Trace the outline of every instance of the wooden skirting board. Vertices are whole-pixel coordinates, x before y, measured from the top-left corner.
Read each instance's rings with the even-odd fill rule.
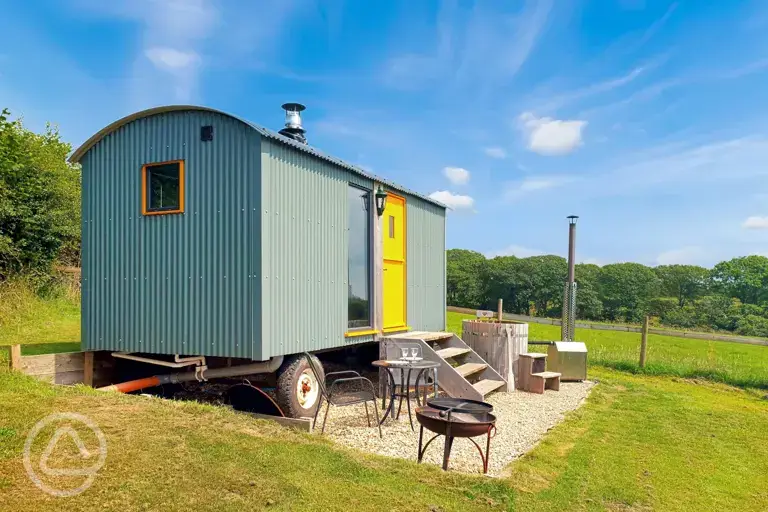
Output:
[[[97,387],[109,384],[113,366],[112,358],[107,352],[76,352],[22,356],[20,345],[12,345],[10,349],[11,356],[10,361],[11,369],[35,377],[36,379],[57,384],[69,385],[81,383]]]

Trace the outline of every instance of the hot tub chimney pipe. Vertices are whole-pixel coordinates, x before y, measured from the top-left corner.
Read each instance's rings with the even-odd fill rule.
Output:
[[[575,215],[571,215],[566,218],[569,220],[569,237],[568,260],[568,274],[565,286],[562,311],[561,332],[561,337],[562,341],[573,341],[575,334],[576,294],[577,286],[575,280],[575,249],[576,223],[579,217]]]

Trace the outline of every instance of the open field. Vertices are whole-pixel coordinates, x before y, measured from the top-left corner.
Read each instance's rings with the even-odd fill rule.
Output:
[[[768,347],[681,338],[671,336],[649,335],[648,363],[642,373],[654,375],[667,375],[688,378],[704,378],[741,387],[768,389]],[[79,350],[80,330],[80,313],[77,305],[64,298],[49,300],[25,297],[15,301],[15,315],[8,314],[9,302],[5,301],[6,316],[0,326],[0,346],[21,343],[25,355]],[[597,330],[577,329],[578,338],[588,344],[590,365],[598,365],[635,373],[640,371],[638,364],[640,336],[635,333]],[[540,324],[529,324],[531,340],[557,340],[560,335],[560,327]],[[461,320],[473,317],[448,311],[448,329],[461,335]],[[0,349],[0,365],[6,365],[7,352]]]
[[[727,341],[757,345],[768,346],[768,338],[764,337],[739,335],[729,331],[700,329],[695,330],[675,328],[651,323],[649,332],[653,334],[694,339],[701,339],[715,341]],[[612,322],[585,320],[576,320],[576,329],[601,330],[641,333],[643,324],[632,324],[617,322]],[[560,326],[560,319],[549,317],[535,317],[508,313],[504,312],[504,319],[513,321],[556,326]],[[464,314],[476,316],[476,309],[448,306],[448,312]],[[652,323],[655,318],[651,318]]]
[[[768,347],[656,335],[649,335],[646,367],[642,370],[638,367],[640,335],[636,333],[596,330],[577,329],[577,339],[588,345],[590,366],[598,365],[634,373],[639,372],[651,375],[665,375],[689,378],[704,378],[746,388],[768,389]],[[529,324],[529,336],[531,340],[558,340],[560,336],[560,326]],[[475,317],[448,311],[448,330],[461,335],[461,321]]]
[[[600,368],[591,370],[591,376],[601,380],[586,405],[553,430],[535,450],[511,466],[510,484],[516,489],[516,503],[520,510],[649,510],[672,511],[737,510],[768,510],[768,447],[758,439],[768,424],[768,402],[742,390],[715,383],[696,383],[675,378],[635,375]]]
[[[484,510],[611,510],[720,510],[765,511],[768,507],[768,445],[759,433],[768,431],[768,404],[753,394],[732,387],[597,369],[591,375],[601,381],[584,406],[547,434],[541,445],[509,467],[508,476],[498,479],[444,473],[435,466],[364,454],[335,444],[320,436],[291,432],[220,407],[134,396],[104,394],[82,387],[55,387],[0,370],[0,509],[17,511],[80,510],[340,510],[461,511]],[[76,411],[94,420],[104,432],[109,447],[106,462],[89,491],[72,498],[53,498],[39,491],[27,478],[20,456],[28,432],[37,421],[53,411]],[[64,445],[50,456],[49,467],[59,467],[75,455]],[[33,461],[46,445],[44,429],[42,441],[33,445]]]
[[[649,335],[648,362],[642,373],[654,375],[667,375],[688,378],[704,378],[737,386],[768,390],[768,347],[690,339],[669,336]],[[0,346],[22,342],[24,354],[47,353],[79,350],[80,330],[80,315],[78,306],[65,299],[45,300],[38,299],[24,308],[19,308],[19,314],[0,325]],[[635,373],[640,371],[638,364],[640,336],[636,333],[578,329],[578,338],[588,344],[590,365],[598,365]],[[560,327],[540,324],[529,324],[531,340],[557,340],[560,334]],[[472,316],[448,312],[448,329],[461,335],[461,320]],[[7,352],[0,349],[0,365],[6,365]]]
[[[130,396],[105,395],[83,387],[54,387],[0,370],[0,510],[60,510],[62,502],[39,491],[27,478],[20,458],[27,433],[37,421],[52,412],[73,411],[90,416],[105,432],[109,449],[107,462],[90,490],[66,501],[67,510],[235,510],[248,509],[289,510],[431,510],[726,510],[763,511],[768,509],[768,447],[759,433],[768,431],[768,404],[760,394],[711,382],[617,372],[606,365],[636,371],[637,334],[587,330],[579,336],[590,345],[591,377],[600,381],[585,405],[552,430],[534,450],[508,467],[506,478],[497,479],[447,474],[432,466],[364,454],[334,444],[319,436],[290,432],[219,407]],[[651,336],[650,343],[648,372],[679,374],[712,364],[723,371],[724,380],[765,383],[765,347]],[[63,345],[31,345],[25,350],[77,349],[79,318],[76,308],[50,308],[39,324],[34,313],[17,325],[16,335],[4,334],[3,343],[62,340],[56,333],[68,333]],[[560,332],[549,326],[531,326],[533,339],[555,339]],[[74,453],[54,451],[49,463],[53,468]],[[460,333],[461,315],[449,314],[449,328]],[[735,358],[732,351],[749,350]]]
[[[62,293],[50,298],[42,298],[34,294],[30,287],[19,281],[0,283],[0,367],[7,365],[8,353],[2,347],[14,344],[22,344],[23,355],[76,351],[80,349],[80,305]]]

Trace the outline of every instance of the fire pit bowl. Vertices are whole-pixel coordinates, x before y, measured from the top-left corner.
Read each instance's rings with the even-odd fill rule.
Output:
[[[430,401],[427,406],[416,408],[416,415],[420,428],[418,455],[418,462],[422,461],[424,453],[433,440],[441,435],[445,436],[443,464],[443,470],[447,470],[450,456],[450,451],[455,437],[467,438],[475,445],[481,457],[483,464],[483,472],[487,473],[490,444],[490,440],[495,434],[495,427],[496,417],[490,412],[494,409],[487,403],[470,400],[447,398],[441,398]],[[487,435],[485,454],[473,437]],[[423,434],[425,428],[435,434],[422,448]]]
[[[487,413],[460,413],[452,412],[450,415],[451,421],[447,421],[448,415],[443,411],[426,406],[415,409],[418,422],[426,429],[440,435],[446,435],[450,425],[450,434],[454,437],[464,437],[469,438],[487,434],[490,427],[495,424],[496,418],[493,414]]]
[[[443,417],[450,411],[451,415],[458,413],[471,414],[477,417],[477,419],[493,417],[490,413],[493,412],[493,406],[488,403],[480,401],[467,399],[461,399],[442,397],[444,398],[434,398],[428,401],[426,406],[443,411],[441,417]]]

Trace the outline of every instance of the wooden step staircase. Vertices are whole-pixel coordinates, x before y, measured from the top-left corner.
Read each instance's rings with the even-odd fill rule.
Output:
[[[545,371],[547,354],[539,353],[525,353],[520,355],[520,389],[530,392],[543,394],[547,388],[559,392],[561,373],[549,371]]]
[[[438,374],[438,386],[453,398],[463,398],[482,401],[492,391],[507,391],[507,383],[494,369],[455,334],[447,332],[434,332],[417,331],[391,335],[380,339],[383,354],[389,359],[396,359],[400,358],[399,344],[420,342],[424,359],[439,363]]]

